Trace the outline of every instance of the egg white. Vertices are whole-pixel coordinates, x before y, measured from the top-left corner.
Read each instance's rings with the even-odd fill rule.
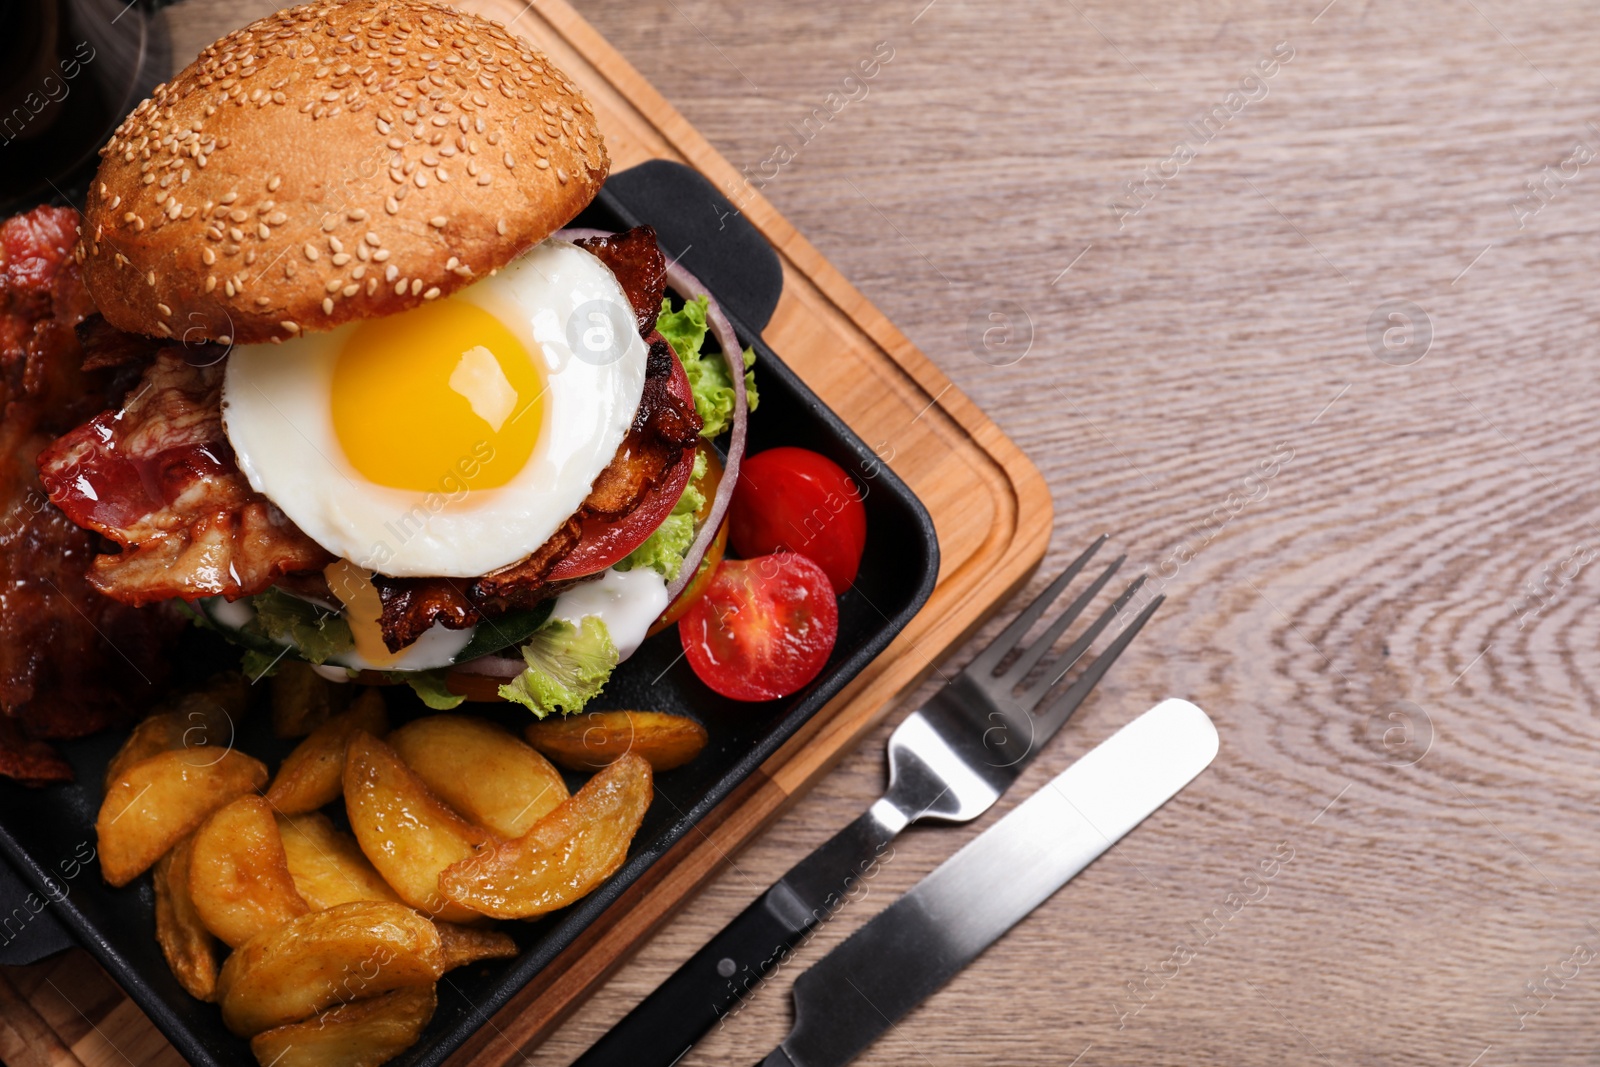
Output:
[[[502,487],[465,492],[443,483],[438,492],[421,493],[372,484],[351,465],[337,437],[331,415],[331,385],[338,353],[356,324],[274,345],[239,346],[228,357],[222,400],[224,427],[250,485],[269,499],[315,542],[333,553],[386,576],[474,577],[516,562],[538,549],[581,504],[622,443],[642,396],[648,351],[636,330],[626,330],[608,359],[578,358],[568,345],[569,321],[594,322],[597,300],[612,307],[611,322],[632,322],[632,310],[616,277],[594,255],[567,242],[545,241],[498,272],[444,299],[469,301],[493,315],[524,344],[545,384],[542,426],[532,454],[522,470]]]

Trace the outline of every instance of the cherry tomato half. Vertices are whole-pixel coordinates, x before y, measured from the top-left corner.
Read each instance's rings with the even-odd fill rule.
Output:
[[[800,690],[820,673],[834,646],[838,631],[838,605],[826,572],[814,561],[793,553],[779,553],[746,560],[723,559],[705,593],[679,621],[680,639],[694,673],[716,692],[739,701],[763,701],[785,696]]]
[[[827,574],[835,592],[843,594],[857,575],[866,540],[866,514],[862,501],[864,494],[839,465],[814,451],[785,445],[745,457],[729,511],[730,541],[737,552],[746,558],[783,551],[798,553],[818,563]]]

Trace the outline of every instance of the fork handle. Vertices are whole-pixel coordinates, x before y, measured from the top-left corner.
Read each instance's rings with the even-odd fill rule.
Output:
[[[671,1067],[706,1033],[735,1013],[741,1001],[761,985],[808,933],[861,893],[907,818],[886,801],[880,801],[795,866],[736,917],[576,1061],[572,1067]]]

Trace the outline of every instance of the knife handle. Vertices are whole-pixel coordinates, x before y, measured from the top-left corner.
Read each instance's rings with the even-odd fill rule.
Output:
[[[779,966],[807,933],[849,901],[883,858],[888,844],[907,821],[897,809],[882,800],[791,869],[574,1062],[573,1067],[669,1067],[710,1030],[734,1012],[739,1003]]]

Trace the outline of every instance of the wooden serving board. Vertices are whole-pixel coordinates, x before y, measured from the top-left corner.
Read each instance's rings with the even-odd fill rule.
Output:
[[[1031,462],[796,230],[564,0],[467,0],[458,6],[497,19],[541,48],[586,91],[597,112],[615,171],[653,159],[673,159],[698,169],[730,197],[780,254],[784,273],[784,295],[763,335],[771,348],[896,471],[928,508],[938,533],[942,560],[937,586],[923,609],[886,651],[708,818],[651,868],[612,909],[613,919],[596,924],[504,1008],[449,1062],[460,1067],[495,1067],[523,1056],[736,852],[812,785],[889,712],[893,704],[1024,581],[1043,556],[1052,528],[1049,488]],[[80,949],[60,957],[0,974],[0,1057],[9,1063],[181,1063],[177,1054]]]

